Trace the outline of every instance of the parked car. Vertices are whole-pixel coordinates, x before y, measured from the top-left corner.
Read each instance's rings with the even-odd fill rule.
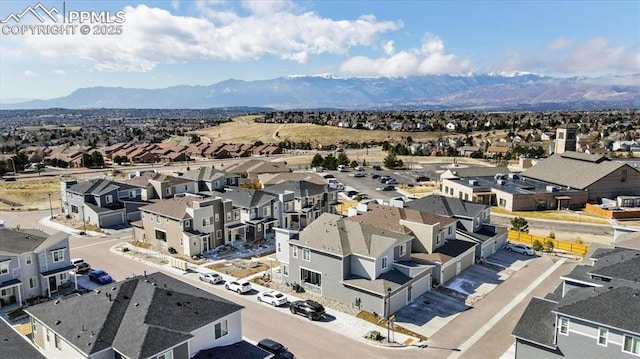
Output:
[[[377,165],[375,165],[371,167],[375,170],[381,170],[381,166]]]
[[[386,185],[381,188],[378,188],[378,190],[385,191],[391,191],[395,190],[395,187],[392,185]]]
[[[366,176],[365,173],[361,172],[356,172],[351,176],[358,178],[364,177]]]
[[[231,281],[227,281],[225,284],[225,288],[228,290],[234,291],[240,294],[248,292],[252,290],[251,284],[248,281],[244,280],[235,280]]]
[[[341,172],[345,172],[347,171],[347,167],[344,165],[338,165],[337,168],[338,171]]]
[[[355,197],[357,198],[358,197],[362,200],[364,199],[368,199],[369,197],[367,193],[358,193]]]
[[[509,251],[513,251],[514,252],[531,256],[535,255],[535,251],[530,247],[526,245],[522,244],[517,244],[509,243],[509,241],[506,245],[506,249]]]
[[[358,192],[354,190],[350,190],[345,192],[344,192],[346,196],[350,198],[356,195]]]
[[[371,177],[373,179],[379,179],[381,176],[377,174],[372,174]]]
[[[224,280],[220,274],[213,272],[209,272],[205,273],[200,273],[199,277],[200,281],[206,282],[212,284],[216,284],[222,282],[224,282]]]
[[[425,176],[420,176],[416,177],[415,181],[418,182],[426,182],[430,181],[430,178]]]
[[[112,282],[113,280],[109,274],[103,270],[98,269],[96,270],[92,270],[89,274],[89,279],[94,282],[101,284],[107,284]]]
[[[282,305],[288,302],[288,298],[283,294],[279,292],[271,290],[272,291],[266,291],[258,294],[257,299],[260,302],[264,302],[273,305],[274,307]]]
[[[259,341],[257,345],[260,348],[270,353],[274,354],[273,359],[295,359],[294,355],[288,351],[288,348],[277,342],[270,339],[264,339]]]
[[[318,320],[325,316],[325,308],[319,303],[312,300],[298,300],[300,301],[295,301],[290,304],[290,309],[291,313],[301,315],[306,317],[311,320]]]
[[[85,262],[82,258],[73,258],[75,259],[71,259],[71,263],[76,267],[76,273],[83,273],[89,271],[91,268],[89,264]]]

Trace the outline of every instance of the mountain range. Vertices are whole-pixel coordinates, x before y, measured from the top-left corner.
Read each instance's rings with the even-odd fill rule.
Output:
[[[20,103],[2,104],[3,109],[88,108],[136,108],[173,109],[184,108],[195,109],[240,106],[268,107],[276,109],[302,109],[335,108],[351,110],[438,109],[465,110],[473,109],[494,111],[525,110],[549,111],[554,110],[582,110],[628,108],[640,108],[640,74],[591,78],[583,77],[561,78],[525,73],[487,74],[461,76],[442,75],[399,77],[361,78],[338,78],[328,75],[283,77],[266,80],[245,81],[231,79],[208,86],[177,86],[159,89],[141,89],[114,87],[95,87],[79,89],[67,96],[48,100],[33,100]]]

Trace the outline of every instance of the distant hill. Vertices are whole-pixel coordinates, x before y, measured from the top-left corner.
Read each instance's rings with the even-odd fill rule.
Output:
[[[231,79],[208,86],[178,86],[160,89],[143,89],[96,87],[79,89],[67,96],[48,100],[36,100],[19,103],[3,104],[3,109],[82,108],[186,108],[195,109],[237,106],[269,107],[280,109],[337,108],[348,110],[438,109],[520,110],[580,110],[622,108],[640,108],[640,74],[610,77],[588,78],[583,77],[557,78],[531,74],[483,74],[481,75],[459,76],[442,75],[393,78],[350,78],[344,79],[327,76],[306,76],[284,77],[268,80],[244,81]]]

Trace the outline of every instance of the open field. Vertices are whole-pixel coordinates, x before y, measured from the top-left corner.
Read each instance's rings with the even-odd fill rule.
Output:
[[[198,134],[208,138],[214,142],[237,143],[254,143],[259,140],[265,143],[277,143],[281,141],[309,142],[313,145],[328,144],[339,144],[344,142],[395,141],[401,141],[402,137],[411,136],[414,141],[431,140],[444,136],[439,132],[410,132],[360,130],[300,123],[284,124],[256,123],[254,119],[261,116],[244,116],[236,118],[231,122],[199,131]]]
[[[42,180],[21,181],[9,182],[0,182],[0,210],[11,210],[12,208],[21,210],[42,209],[49,209],[49,194],[51,194],[51,204],[54,209],[60,207],[60,183],[59,179],[44,179]]]
[[[607,219],[586,214],[582,214],[582,212],[572,212],[552,210],[544,211],[511,212],[498,207],[492,207],[491,209],[492,213],[505,214],[527,218],[538,219],[542,219],[563,221],[581,223],[608,224],[610,223]]]

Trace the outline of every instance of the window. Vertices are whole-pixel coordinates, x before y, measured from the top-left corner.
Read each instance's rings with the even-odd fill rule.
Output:
[[[438,234],[436,240],[436,245],[438,246],[442,245],[444,235],[442,232]]]
[[[6,289],[2,289],[0,292],[0,296],[4,296],[2,297],[8,296],[13,294],[13,288],[8,288]]]
[[[603,346],[607,346],[608,334],[608,329],[600,327],[599,329],[598,336],[598,344]]]
[[[277,252],[280,252],[278,253],[282,252],[282,249],[281,242],[278,242],[277,245]]]
[[[53,261],[55,263],[60,262],[64,260],[64,249],[62,249],[58,250],[52,251]]]
[[[29,280],[29,288],[32,289],[36,288],[37,286],[37,277],[30,277]]]
[[[205,217],[204,219],[203,217],[202,225],[205,226],[210,226],[213,222],[213,217]]]
[[[156,228],[155,233],[156,240],[160,240],[166,242],[167,240],[166,232],[159,230],[157,230]]]
[[[567,318],[560,318],[559,322],[560,320],[559,330],[561,334],[568,335],[568,331],[569,321]]]
[[[183,228],[185,228],[185,229],[191,226],[190,220],[185,220],[183,223]]]
[[[30,255],[26,255],[25,258],[25,263],[28,265],[32,264],[32,256]]]
[[[5,274],[6,274],[10,271],[9,270],[10,261],[5,261],[0,263],[0,275]]]
[[[222,238],[222,231],[223,230],[220,229],[216,230],[216,239],[218,239],[218,240]]]
[[[61,344],[60,337],[56,334],[54,334],[54,341],[56,349],[61,350]]]
[[[633,354],[640,354],[640,337],[636,337],[625,334],[624,336],[623,351],[624,352],[632,353]]]
[[[388,258],[389,257],[386,256],[382,257],[381,265],[381,269],[385,270],[388,266]]]
[[[270,208],[268,207],[264,207],[263,210],[263,216],[266,217],[270,216]]]
[[[282,272],[284,276],[288,276],[289,274],[289,268],[287,264],[283,264],[282,267]]]
[[[132,191],[134,190],[130,191],[129,192],[129,198],[135,198],[136,196],[136,191]]]
[[[402,244],[401,246],[400,244],[399,251],[399,256],[404,256],[406,253],[406,244]]]
[[[262,231],[262,224],[258,224],[257,227],[257,231]]]
[[[106,204],[111,204],[113,201],[113,196],[111,195],[107,195],[106,194],[105,199]]]
[[[299,257],[298,256],[298,247],[296,246],[292,246],[292,256],[295,258]]]
[[[301,278],[303,282],[316,286],[321,286],[321,274],[316,272],[311,271],[303,268],[301,268]]]
[[[173,359],[173,349],[162,354],[157,357],[159,359]]]
[[[503,207],[502,208],[506,207],[506,200],[501,198],[500,200],[499,198],[499,207]]]
[[[219,222],[220,220],[219,216],[220,217],[218,213],[216,213],[215,216],[215,222]]]
[[[449,226],[447,230],[449,236],[450,235],[452,234],[452,226]]]
[[[232,215],[231,212],[227,212],[226,218],[228,222],[229,221],[232,219]]]
[[[166,188],[166,192],[165,190],[166,195],[171,195],[171,188]]]
[[[233,213],[234,220],[239,220],[240,218],[240,211],[238,210],[234,210]]]
[[[621,182],[626,182],[627,180],[627,170],[622,170],[621,174],[622,172]]]
[[[183,238],[180,238],[180,246],[183,246]]]
[[[156,223],[158,223],[159,225],[160,221],[160,216],[158,215],[154,216],[156,217]]]
[[[78,214],[79,213],[78,206],[74,205],[72,205],[71,208],[71,212],[75,214]]]
[[[310,261],[310,250],[305,248],[305,250],[304,248],[302,252],[303,258],[303,260],[308,261]]]
[[[67,274],[65,273],[60,273],[60,280],[62,281],[66,280],[67,276]]]
[[[228,324],[227,320],[222,321],[222,322],[215,324],[214,328],[215,334],[215,338],[216,340],[228,334]]]

